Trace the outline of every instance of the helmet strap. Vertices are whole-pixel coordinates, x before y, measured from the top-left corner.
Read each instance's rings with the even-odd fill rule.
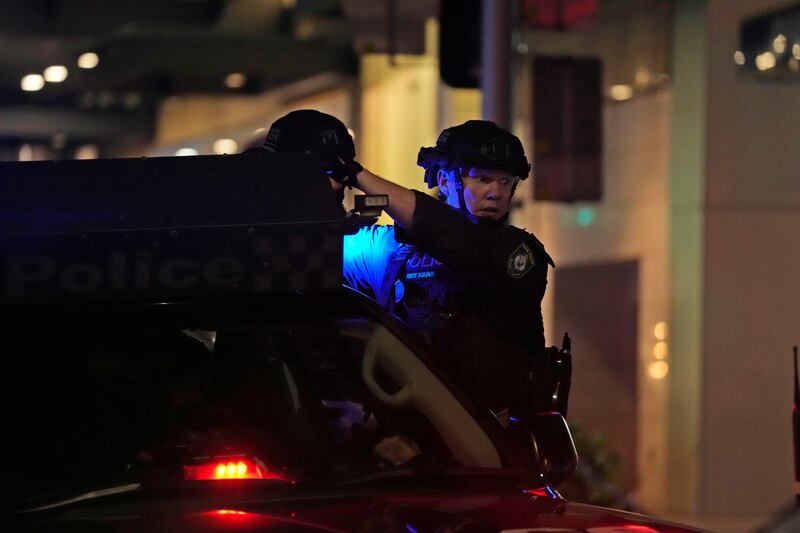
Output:
[[[462,178],[462,172],[463,172],[461,167],[452,168],[454,176],[454,183],[458,197],[459,205],[459,209],[461,213],[469,218],[471,214],[469,212],[466,205],[464,195],[464,186]]]

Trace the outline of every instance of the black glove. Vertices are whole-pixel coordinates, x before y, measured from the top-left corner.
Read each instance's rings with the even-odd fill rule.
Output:
[[[350,188],[358,188],[356,175],[364,169],[357,161],[336,156],[327,156],[323,162],[323,168],[326,174],[333,180]]]

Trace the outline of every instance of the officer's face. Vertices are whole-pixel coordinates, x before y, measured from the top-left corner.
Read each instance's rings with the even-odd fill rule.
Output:
[[[462,174],[462,180],[464,187],[464,200],[468,211],[473,215],[484,218],[499,220],[507,214],[513,190],[514,178],[510,173],[495,169],[471,168]],[[445,192],[448,204],[456,208],[460,207],[457,193],[455,189],[454,175],[448,172],[440,174],[439,184],[441,189]]]

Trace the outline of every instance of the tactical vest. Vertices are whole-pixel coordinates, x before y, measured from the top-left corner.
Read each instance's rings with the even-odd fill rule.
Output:
[[[386,289],[380,303],[414,330],[421,333],[429,340],[431,334],[451,326],[451,322],[458,317],[463,303],[462,299],[466,289],[465,282],[453,269],[415,247],[410,245],[403,245],[390,254],[382,284]]]

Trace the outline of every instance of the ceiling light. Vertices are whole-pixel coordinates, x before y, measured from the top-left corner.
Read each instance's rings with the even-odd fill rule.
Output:
[[[239,89],[243,87],[246,83],[247,79],[246,75],[241,73],[232,73],[227,75],[224,82],[226,87],[233,89]]]
[[[78,66],[83,69],[92,69],[96,67],[99,63],[99,57],[96,53],[92,52],[88,52],[79,56],[77,63]]]
[[[758,70],[763,71],[771,69],[775,67],[776,63],[776,58],[774,54],[770,52],[764,52],[756,57],[756,66]]]
[[[792,48],[792,53],[794,58],[798,60],[800,60],[800,43],[795,43]]]
[[[744,65],[746,61],[745,54],[741,51],[737,50],[734,54],[734,62],[738,65]]]
[[[23,91],[33,92],[41,90],[45,84],[45,80],[41,75],[37,74],[28,74],[21,79],[21,87]]]
[[[66,79],[68,75],[68,71],[66,67],[61,65],[55,65],[47,67],[44,71],[43,76],[46,81],[52,83],[58,83],[62,82]]]
[[[175,156],[194,156],[199,155],[199,153],[196,149],[188,147],[178,149],[175,153]]]
[[[773,41],[773,48],[777,53],[782,54],[786,50],[787,38],[782,34],[778,34]]]
[[[610,94],[611,98],[618,101],[623,101],[632,98],[633,94],[633,90],[631,86],[626,84],[622,84],[618,85],[611,86]]]
[[[212,149],[214,153],[219,155],[226,154],[235,154],[238,150],[238,145],[235,140],[231,139],[218,139],[212,144]]]

